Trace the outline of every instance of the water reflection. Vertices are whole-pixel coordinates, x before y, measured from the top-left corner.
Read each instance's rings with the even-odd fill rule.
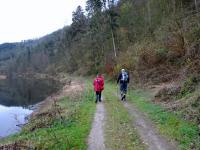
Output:
[[[0,137],[4,137],[17,132],[20,130],[20,129],[21,128],[16,125],[24,124],[26,121],[26,116],[30,115],[32,112],[32,110],[25,109],[21,107],[7,107],[0,105]]]
[[[22,106],[24,107],[35,104],[43,100],[52,93],[58,90],[60,86],[60,83],[54,80],[44,79],[37,80],[33,79],[26,79],[21,78],[17,79],[14,79],[0,80],[0,104],[6,106]]]
[[[26,122],[25,118],[26,116],[31,114],[32,112],[33,111],[28,109],[28,106],[33,105],[43,100],[48,96],[53,93],[57,91],[62,85],[58,82],[54,80],[44,79],[39,80],[33,79],[27,79],[20,78],[16,79],[12,79],[0,80],[0,137],[4,137],[17,132],[21,129],[16,125],[20,124],[24,124]]]

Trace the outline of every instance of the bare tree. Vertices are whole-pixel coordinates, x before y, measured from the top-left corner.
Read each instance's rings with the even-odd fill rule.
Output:
[[[150,2],[151,4],[150,0],[149,0],[147,4],[148,16],[148,20],[150,26],[151,24],[151,7]]]
[[[175,15],[176,11],[176,0],[172,0],[173,8],[173,12]]]
[[[195,10],[198,11],[198,7],[197,0],[194,0]]]
[[[109,17],[111,28],[111,30],[112,42],[113,48],[115,59],[117,57],[116,46],[115,38],[114,33],[114,31],[112,26],[113,22],[112,24],[113,21],[112,20],[111,13],[109,13]],[[115,1],[113,0],[112,1],[108,0],[107,3],[108,1],[108,5],[110,12],[115,3]]]

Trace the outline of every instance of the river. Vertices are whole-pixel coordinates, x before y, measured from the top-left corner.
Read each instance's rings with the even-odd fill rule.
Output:
[[[18,132],[20,131],[20,127],[17,126],[27,122],[27,116],[28,116],[34,111],[30,108],[34,108],[32,106],[42,101],[51,94],[59,90],[62,85],[62,84],[57,81],[50,79],[34,79],[14,78],[16,79],[12,79],[0,80],[0,137],[4,137]]]

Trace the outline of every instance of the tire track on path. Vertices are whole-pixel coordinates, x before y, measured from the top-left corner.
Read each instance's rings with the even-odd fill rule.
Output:
[[[148,149],[149,150],[176,150],[178,149],[175,144],[176,143],[168,141],[165,137],[161,136],[155,128],[152,122],[141,112],[133,105],[128,103],[129,102],[124,102],[123,104],[124,106],[128,111],[132,118],[133,117],[134,119],[133,124],[136,129],[137,129],[138,133],[145,144],[147,145]]]
[[[90,132],[90,134],[88,140],[88,150],[105,150],[104,137],[104,131],[105,115],[105,110],[103,102],[102,102],[98,104],[97,103],[96,110],[96,111],[93,123],[92,124],[92,128]]]

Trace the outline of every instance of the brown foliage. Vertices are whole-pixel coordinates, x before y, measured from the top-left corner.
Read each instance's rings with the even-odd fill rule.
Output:
[[[166,48],[170,50],[172,56],[173,55],[179,57],[184,56],[185,52],[184,44],[185,46],[184,38],[181,34],[177,33],[171,33],[170,35],[169,33],[164,42]]]
[[[196,59],[200,58],[200,44],[193,44],[187,48],[186,57],[192,59]]]
[[[138,70],[139,78],[140,78],[140,82],[144,84],[149,83],[153,84],[157,84],[171,81],[176,80],[179,76],[179,71],[178,73],[177,68],[172,68],[174,67],[163,65],[162,65],[155,67],[151,68],[147,68],[142,70],[143,69]]]
[[[55,99],[53,99],[53,103],[51,108],[50,109],[46,111],[35,115],[29,122],[31,125],[31,126],[27,128],[27,130],[32,131],[33,131],[40,128],[47,128],[51,127],[52,124],[55,119],[61,119],[62,122],[63,120],[63,115],[62,117],[63,109],[57,104],[57,100]]]
[[[29,150],[34,149],[30,146],[26,146],[31,144],[29,143],[28,145],[26,142],[22,141],[16,141],[16,142],[2,146],[0,146],[0,150]]]

